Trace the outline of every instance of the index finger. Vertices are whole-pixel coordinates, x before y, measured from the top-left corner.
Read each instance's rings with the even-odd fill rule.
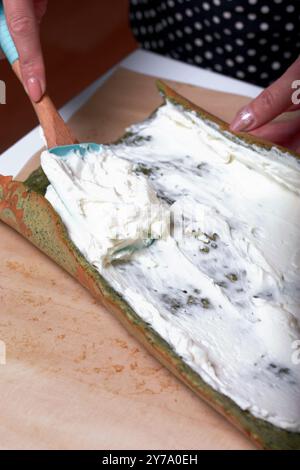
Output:
[[[34,3],[32,0],[3,0],[6,17],[9,29],[18,51],[23,82],[24,86],[34,101],[38,101],[45,90],[45,76],[44,65],[39,36],[39,27],[35,12]]]
[[[300,79],[300,58],[298,58],[286,71],[283,75],[267,88],[256,98],[238,112],[231,124],[230,129],[234,131],[249,131],[261,126],[270,121],[292,106],[293,103],[292,96],[295,91],[293,87],[294,82]]]

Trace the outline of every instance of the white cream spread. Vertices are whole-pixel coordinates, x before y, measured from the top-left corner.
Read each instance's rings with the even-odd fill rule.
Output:
[[[232,140],[214,125],[167,101],[149,120],[131,127],[125,140],[115,145],[103,146],[101,155],[88,155],[81,161],[72,156],[61,164],[47,152],[43,154],[42,165],[51,183],[46,196],[66,224],[71,238],[84,255],[145,321],[149,323],[200,376],[215,389],[234,400],[241,408],[277,426],[293,431],[300,431],[300,366],[292,363],[292,342],[300,338],[300,199],[300,164],[297,159],[274,148],[269,151]],[[135,252],[128,262],[105,265],[101,262],[101,248],[95,250],[91,238],[100,244],[111,243],[100,235],[105,212],[100,202],[110,200],[114,189],[125,191],[124,200],[130,199],[128,187],[124,186],[124,172],[131,171],[125,162],[133,163],[136,175],[144,174],[153,189],[144,190],[147,194],[153,190],[172,210],[174,221],[172,236],[156,240],[150,247]],[[98,201],[91,211],[86,213],[83,226],[78,190],[85,184],[86,208]],[[113,183],[106,182],[107,191],[104,195],[96,186],[104,183],[101,166],[104,161]],[[86,173],[93,176],[96,185],[86,185]],[[138,203],[143,205],[147,198]]]
[[[46,151],[42,153],[41,164],[52,185],[48,187],[46,197],[55,205],[62,201],[65,209],[66,225],[69,216],[77,222],[73,233],[70,226],[70,236],[88,260],[95,265],[102,265],[117,259],[124,259],[131,255],[135,249],[149,244],[155,239],[165,236],[169,230],[169,212],[163,203],[159,201],[154,190],[150,186],[145,176],[136,174],[133,170],[133,165],[127,161],[114,156],[107,156],[100,148],[98,152],[91,148],[84,156],[78,151],[73,151],[63,158]]]

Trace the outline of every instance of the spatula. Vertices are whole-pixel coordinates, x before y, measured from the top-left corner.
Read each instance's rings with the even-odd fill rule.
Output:
[[[64,156],[71,151],[78,150],[83,156],[86,151],[91,149],[94,151],[101,150],[99,144],[79,144],[55,107],[47,93],[46,92],[38,103],[31,101],[41,126],[43,130],[48,149],[53,153],[59,156]],[[0,1],[0,47],[3,51],[11,65],[13,70],[22,83],[22,80],[18,53],[8,29],[2,1]]]

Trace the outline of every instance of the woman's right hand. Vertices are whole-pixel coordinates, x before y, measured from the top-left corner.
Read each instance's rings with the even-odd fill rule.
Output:
[[[14,41],[19,57],[22,78],[25,89],[32,100],[36,102],[40,100],[46,89],[46,84],[44,62],[41,48],[39,32],[39,24],[46,11],[47,5],[47,0],[3,0],[3,5],[9,30]],[[0,57],[3,58],[2,52]]]
[[[270,141],[284,146],[295,151],[300,152],[300,118],[299,114],[293,119],[278,121],[273,122],[273,119],[279,116],[284,112],[298,111],[300,108],[300,57],[286,70],[286,72],[267,88],[256,98],[238,112],[230,127],[234,132],[245,131]]]

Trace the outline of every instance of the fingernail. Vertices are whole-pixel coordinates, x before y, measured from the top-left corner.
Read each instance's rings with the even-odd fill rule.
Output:
[[[254,117],[253,112],[248,108],[243,108],[237,115],[233,121],[230,125],[230,129],[235,132],[240,131],[245,131],[250,129],[253,125],[255,120]]]
[[[27,80],[26,86],[25,88],[32,101],[37,102],[41,99],[42,95],[42,87],[40,81],[36,77],[32,77]]]

